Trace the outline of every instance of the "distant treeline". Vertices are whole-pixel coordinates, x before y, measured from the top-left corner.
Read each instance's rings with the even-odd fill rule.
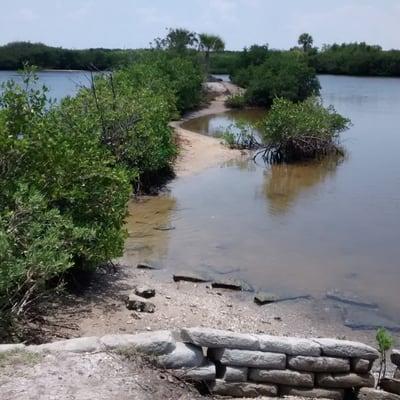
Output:
[[[103,49],[103,48],[80,50],[73,50],[47,46],[41,43],[15,42],[0,47],[0,70],[14,70],[23,68],[25,62],[43,69],[97,69],[102,70],[113,69],[130,63],[148,50]],[[349,44],[341,44],[325,45],[321,49],[309,48],[306,52],[309,58],[310,65],[320,74],[332,74],[370,76],[400,76],[400,50],[383,50],[380,46],[370,45],[363,43],[351,43]],[[242,55],[252,48],[267,49],[269,47],[256,45],[242,51],[216,51],[210,54],[210,72],[216,74],[232,74],[238,67]],[[197,53],[196,49],[190,52]],[[300,50],[295,48],[290,51]]]

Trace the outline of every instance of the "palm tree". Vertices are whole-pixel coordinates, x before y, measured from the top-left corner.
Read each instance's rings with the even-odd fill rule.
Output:
[[[205,57],[205,64],[206,70],[207,76],[209,72],[210,54],[213,51],[223,51],[225,48],[225,43],[222,38],[216,35],[207,34],[205,33],[201,33],[203,34],[199,34],[200,44],[199,46],[202,51],[204,51]]]
[[[307,33],[304,33],[299,36],[298,43],[300,45],[303,47],[304,52],[311,50],[313,43],[313,39],[311,35]]]

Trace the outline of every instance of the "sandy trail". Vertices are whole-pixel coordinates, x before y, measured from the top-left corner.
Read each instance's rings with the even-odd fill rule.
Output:
[[[180,153],[175,165],[175,172],[178,177],[186,176],[198,173],[207,168],[218,165],[231,160],[240,158],[246,153],[238,150],[230,149],[221,143],[220,139],[215,138],[199,134],[182,128],[181,125],[185,122],[191,119],[207,115],[222,113],[229,109],[225,106],[225,101],[228,96],[239,92],[240,88],[233,84],[228,82],[207,83],[207,88],[218,95],[207,107],[195,112],[189,114],[179,121],[173,122],[170,124],[174,129],[180,148]]]

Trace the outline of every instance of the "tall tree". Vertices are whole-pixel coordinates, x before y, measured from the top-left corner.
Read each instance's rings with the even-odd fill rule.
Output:
[[[165,38],[158,38],[154,40],[155,46],[158,48],[176,51],[178,53],[185,53],[188,48],[192,48],[198,44],[197,34],[195,33],[183,28],[177,28],[175,29],[169,28],[167,34]]]
[[[301,47],[302,46],[304,52],[306,52],[312,49],[313,43],[313,39],[311,35],[307,33],[304,33],[299,36],[298,43]]]
[[[203,33],[199,34],[200,45],[200,49],[204,52],[205,56],[205,60],[206,72],[208,75],[209,71],[210,57],[210,53],[214,51],[223,51],[225,48],[225,43],[222,38],[216,35],[206,34],[207,33]]]

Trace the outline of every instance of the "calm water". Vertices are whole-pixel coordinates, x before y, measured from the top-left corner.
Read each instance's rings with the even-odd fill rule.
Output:
[[[49,88],[49,95],[51,98],[59,101],[64,97],[75,94],[81,86],[90,86],[90,73],[83,71],[49,71],[47,72],[39,72],[38,75],[40,84],[45,85]],[[0,71],[0,85],[4,82],[12,79],[17,82],[21,82],[21,76],[15,71]]]
[[[280,293],[306,292],[323,299],[326,290],[338,288],[378,303],[387,314],[397,317],[400,310],[400,169],[400,79],[361,78],[321,76],[323,98],[326,104],[333,104],[337,110],[352,119],[353,127],[343,134],[343,142],[347,150],[347,157],[340,161],[329,159],[313,164],[263,166],[248,162],[235,163],[207,170],[198,175],[173,181],[165,195],[131,204],[132,215],[128,222],[130,234],[126,247],[126,258],[133,260],[144,259],[159,263],[169,269],[188,269],[225,272],[236,271],[235,276],[246,280],[257,288]],[[218,126],[230,124],[235,117],[235,112],[220,116],[213,116],[192,122],[192,126],[202,132],[213,134]],[[167,231],[158,231],[153,228],[170,223],[175,229]]]

